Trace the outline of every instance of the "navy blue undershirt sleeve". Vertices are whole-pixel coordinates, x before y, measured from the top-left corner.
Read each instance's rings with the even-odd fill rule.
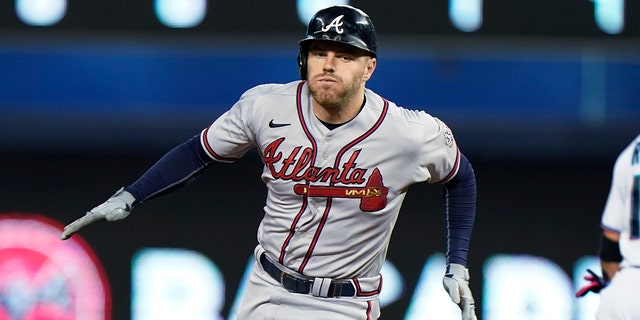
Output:
[[[473,227],[475,222],[476,206],[476,184],[475,175],[472,166],[466,157],[460,153],[460,167],[458,173],[454,178],[443,185],[443,194],[445,206],[445,210],[447,234],[447,264],[455,263],[467,266],[467,256]]]
[[[152,166],[136,181],[132,184],[126,187],[125,190],[131,193],[135,198],[134,206],[138,205],[144,201],[169,193],[186,185],[195,180],[200,173],[207,167],[215,162],[206,154],[200,143],[200,135],[196,136],[177,146],[167,153]]]

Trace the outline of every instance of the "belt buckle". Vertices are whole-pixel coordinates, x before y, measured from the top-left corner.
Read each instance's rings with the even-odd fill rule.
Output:
[[[356,297],[357,295],[357,291],[354,286],[352,282],[348,280],[338,280],[331,283],[334,285],[333,292],[335,297]],[[344,289],[349,289],[347,290]]]
[[[280,273],[279,280],[281,286],[285,289],[290,292],[299,293],[297,290],[297,285],[295,285],[295,284],[298,279],[292,275],[286,272],[281,271]],[[295,283],[293,287],[287,285],[284,281],[285,279],[287,280],[291,280]],[[291,284],[291,281],[287,283]]]

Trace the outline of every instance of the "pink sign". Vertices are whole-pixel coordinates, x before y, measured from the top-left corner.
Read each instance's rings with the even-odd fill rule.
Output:
[[[110,288],[101,263],[87,243],[78,234],[66,241],[60,240],[61,224],[44,216],[35,214],[10,213],[0,215],[0,320],[111,320],[111,305]]]

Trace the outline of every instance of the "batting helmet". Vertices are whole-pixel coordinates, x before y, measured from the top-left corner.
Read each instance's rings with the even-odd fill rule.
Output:
[[[310,41],[315,40],[332,41],[347,44],[363,50],[371,54],[375,58],[377,46],[376,40],[377,36],[373,23],[367,14],[361,10],[351,6],[341,5],[326,8],[319,11],[312,17],[308,25],[305,38],[299,41],[298,66],[301,77],[305,81],[307,72],[307,56]]]

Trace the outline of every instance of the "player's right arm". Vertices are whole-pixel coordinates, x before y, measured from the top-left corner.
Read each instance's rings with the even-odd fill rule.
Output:
[[[603,229],[602,241],[599,252],[602,271],[604,280],[608,282],[614,277],[615,273],[619,270],[619,266],[622,259],[619,246],[620,233],[607,229]]]
[[[585,295],[589,292],[599,293],[611,280],[615,275],[619,269],[620,263],[623,259],[619,244],[622,232],[630,228],[631,219],[629,219],[628,197],[631,193],[626,182],[630,175],[628,170],[632,162],[629,156],[631,155],[629,147],[622,151],[615,162],[612,177],[610,188],[603,213],[601,219],[601,226],[602,230],[598,252],[602,273],[601,277],[591,270],[587,269],[589,274],[583,278],[589,282],[576,292],[576,297],[581,297]]]
[[[90,224],[101,221],[113,221],[122,219],[128,216],[132,209],[144,201],[170,192],[182,187],[192,181],[207,167],[215,162],[207,155],[200,142],[200,135],[197,135],[168,152],[131,185],[121,189],[106,201],[88,212],[83,216],[65,227],[61,236],[64,241],[80,230]]]
[[[619,269],[620,262],[622,261],[622,257],[619,246],[620,233],[616,231],[603,227],[600,244],[598,250],[602,272],[602,276],[600,276],[595,272],[589,269],[587,269],[588,274],[583,278],[588,281],[586,285],[582,286],[574,295],[578,298],[582,297],[590,292],[599,293],[602,289],[606,287]]]
[[[88,225],[100,221],[113,221],[122,219],[129,215],[131,209],[147,200],[164,195],[182,187],[193,181],[203,171],[212,164],[220,162],[232,162],[243,155],[248,149],[254,146],[254,141],[245,120],[257,95],[274,86],[258,86],[247,91],[233,107],[221,116],[210,126],[197,135],[169,151],[132,184],[120,190],[104,203],[92,209],[83,216],[65,227],[61,237],[64,240]],[[211,146],[215,142],[215,149]]]
[[[598,249],[604,281],[610,281],[618,270],[620,263],[623,259],[620,249],[619,240],[620,242],[621,232],[629,236],[627,232],[632,228],[631,209],[628,205],[632,191],[629,187],[633,184],[629,182],[629,178],[632,177],[631,168],[631,157],[630,146],[628,146],[618,156],[614,164],[610,188],[601,219],[601,226],[602,232],[601,241]]]
[[[210,157],[206,153],[200,142],[200,135],[196,135],[182,144],[176,147],[167,153],[150,168],[136,181],[124,189],[133,195],[136,200],[132,206],[136,206],[147,200],[169,193],[186,185],[191,182],[210,165],[216,162]]]

